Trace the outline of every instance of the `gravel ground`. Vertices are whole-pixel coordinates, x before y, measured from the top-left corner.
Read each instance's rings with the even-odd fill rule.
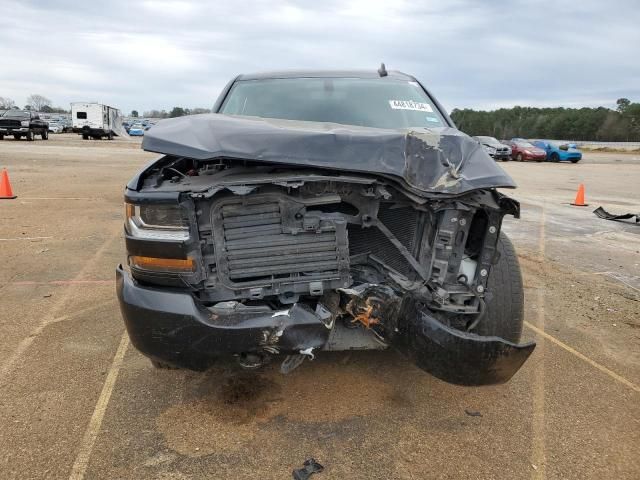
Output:
[[[114,266],[123,259],[122,220],[122,188],[130,176],[155,156],[139,150],[139,141],[85,141],[67,134],[33,142],[6,140],[0,143],[0,166],[8,169],[17,200],[0,200],[0,469],[0,478],[285,479],[311,455],[327,467],[320,479],[525,478],[640,478],[640,242],[640,227],[597,219],[591,212],[599,204],[614,212],[640,211],[640,155],[590,152],[580,164],[502,163],[521,187],[511,194],[522,202],[522,219],[507,221],[505,228],[517,246],[525,279],[526,313],[525,339],[537,339],[538,347],[520,372],[506,385],[484,388],[465,388],[448,385],[425,374],[393,352],[326,353],[283,378],[275,364],[251,375],[225,362],[205,374],[155,370],[127,341],[114,292]],[[570,207],[578,182],[586,185],[588,208]]]

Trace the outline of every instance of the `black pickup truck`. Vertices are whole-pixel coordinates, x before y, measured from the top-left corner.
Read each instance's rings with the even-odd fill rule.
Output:
[[[121,309],[132,343],[158,367],[205,369],[218,357],[235,356],[243,367],[256,368],[281,354],[283,374],[324,351],[395,348],[422,369],[446,381],[463,385],[486,385],[507,382],[533,351],[534,343],[519,344],[523,322],[523,285],[514,246],[501,231],[503,215],[519,216],[519,203],[496,190],[516,185],[477,142],[458,130],[441,106],[414,77],[382,68],[377,71],[323,72],[285,72],[239,76],[225,88],[214,107],[215,114],[197,115],[161,121],[145,134],[142,148],[163,155],[133,178],[125,188],[127,267],[117,267],[117,288]]]
[[[0,140],[4,140],[4,136],[12,135],[17,140],[23,137],[30,141],[34,140],[36,135],[40,135],[43,140],[48,140],[48,123],[40,119],[37,113],[24,110],[7,110],[0,118]]]

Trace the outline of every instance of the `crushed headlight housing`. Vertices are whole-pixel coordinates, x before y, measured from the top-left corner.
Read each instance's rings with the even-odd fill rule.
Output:
[[[181,208],[177,205],[156,204],[142,205],[137,205],[125,203],[125,228],[128,234],[135,238],[148,239],[181,241],[188,240],[189,236],[188,222]]]

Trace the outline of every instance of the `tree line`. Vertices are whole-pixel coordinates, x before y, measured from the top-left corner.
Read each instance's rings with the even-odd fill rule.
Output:
[[[470,135],[483,135],[495,137],[499,139],[524,138],[541,138],[569,140],[614,141],[640,141],[640,103],[633,103],[625,98],[619,98],[616,110],[603,107],[591,108],[540,108],[515,106],[511,108],[503,108],[492,111],[479,111],[471,109],[454,109],[451,113],[451,117],[459,129]]]
[[[26,99],[26,103],[23,109],[26,110],[32,110],[37,112],[50,113],[70,113],[69,110],[59,107],[54,107],[52,101],[43,95],[37,94],[32,94]],[[8,97],[0,97],[0,109],[6,110],[15,109],[21,109],[16,104],[14,100]]]
[[[31,110],[44,113],[70,113],[70,111],[59,107],[54,107],[52,101],[48,98],[39,94],[31,94],[27,99],[23,110]],[[171,118],[194,114],[211,113],[211,109],[205,108],[195,108],[175,107],[168,112],[165,110],[152,110],[143,112],[143,117],[154,118]],[[0,96],[0,110],[20,109],[14,100],[8,97],[4,97]],[[132,110],[131,116],[137,118],[140,116],[138,110]]]

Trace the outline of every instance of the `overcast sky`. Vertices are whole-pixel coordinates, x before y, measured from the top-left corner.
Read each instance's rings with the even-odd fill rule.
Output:
[[[619,96],[640,102],[640,4],[639,0],[509,1],[400,1],[376,2],[372,0],[243,1],[218,1],[138,0],[87,2],[67,0],[2,0],[0,18],[0,96],[12,98],[21,107],[30,93],[40,93],[66,109],[71,101],[101,101],[125,110],[170,109],[174,106],[210,107],[223,85],[236,74],[275,69],[322,68],[377,68],[382,60],[388,67],[417,76],[448,109],[467,107],[489,109],[516,105],[613,106]]]

